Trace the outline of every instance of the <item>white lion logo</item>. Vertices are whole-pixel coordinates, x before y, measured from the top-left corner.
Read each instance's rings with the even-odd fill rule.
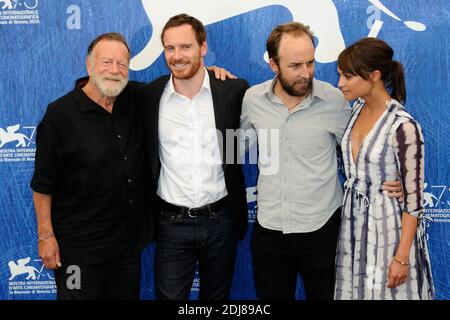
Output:
[[[246,189],[247,197],[246,195],[247,200],[247,204],[248,203],[256,202],[257,200],[257,187],[255,186],[251,187],[247,187]]]
[[[319,40],[315,54],[316,60],[321,63],[327,63],[336,61],[338,55],[346,47],[340,30],[337,10],[332,0],[282,0],[278,1],[270,0],[237,0],[217,1],[189,0],[191,1],[175,0],[160,1],[152,0],[142,0],[143,6],[153,28],[153,33],[149,42],[142,51],[132,58],[130,68],[136,71],[142,70],[150,66],[159,56],[163,50],[159,37],[167,20],[174,15],[183,12],[197,17],[206,25],[257,9],[273,5],[285,6],[291,12],[294,21],[299,21],[310,26],[312,30]],[[425,31],[426,25],[416,21],[404,21],[390,10],[379,0],[367,0],[381,11],[398,21],[403,22],[409,29],[417,31]],[[373,37],[377,36],[383,24],[382,20],[376,20],[368,36]],[[264,59],[268,61],[266,52]]]
[[[12,0],[0,0],[0,2],[2,2],[5,4],[0,8],[3,9],[12,10],[14,7],[12,3]]]
[[[40,274],[38,270],[32,266],[27,266],[31,259],[32,258],[28,257],[23,259],[19,259],[16,264],[13,260],[8,263],[9,269],[10,267],[11,276],[9,279],[9,281],[13,280],[16,277],[23,274],[27,274],[26,280],[36,280],[36,273]]]
[[[17,141],[16,147],[26,147],[26,140],[31,142],[31,141],[28,137],[21,133],[17,133],[16,131],[19,130],[20,126],[21,125],[17,124],[12,126],[7,127],[7,128],[6,132],[3,128],[0,128],[0,148],[4,146],[7,143]]]
[[[298,21],[310,26],[319,40],[316,50],[316,60],[322,63],[326,63],[335,61],[338,55],[345,47],[344,40],[340,30],[338,16],[336,8],[332,0],[283,0],[279,1],[267,0],[244,0],[213,1],[195,0],[186,1],[178,0],[154,1],[142,0],[143,7],[151,22],[153,29],[153,33],[149,42],[141,52],[132,58],[130,68],[137,71],[142,70],[150,66],[159,56],[162,52],[163,48],[159,38],[163,27],[169,18],[179,13],[186,13],[196,17],[206,25],[211,24],[241,14],[257,9],[273,5],[280,5],[289,9],[293,16],[293,20]]]
[[[422,204],[424,208],[432,208],[436,207],[440,204],[442,203],[438,197],[437,197],[433,194],[429,192],[423,192],[423,195]],[[424,183],[424,189],[426,189],[428,185],[427,183]]]
[[[29,2],[25,1],[24,0],[22,4],[20,0],[0,0],[0,4],[2,1],[4,4],[1,8],[2,10],[6,9],[7,10],[11,10],[16,9],[17,6],[22,6],[22,5],[29,9],[34,9],[36,8],[38,4],[38,0],[30,0]]]

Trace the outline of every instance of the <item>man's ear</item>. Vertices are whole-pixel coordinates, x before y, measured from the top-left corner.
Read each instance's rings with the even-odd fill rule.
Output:
[[[270,67],[274,73],[278,74],[279,72],[279,67],[278,65],[272,57],[271,59],[270,57],[269,62]]]
[[[206,41],[205,40],[201,46],[201,57],[205,57],[207,53],[208,50],[208,46]]]

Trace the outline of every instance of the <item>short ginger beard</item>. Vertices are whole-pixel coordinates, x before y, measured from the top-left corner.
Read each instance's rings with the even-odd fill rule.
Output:
[[[313,81],[312,77],[307,79],[305,78],[300,79],[302,80],[296,80],[290,83],[284,78],[282,73],[280,69],[278,75],[278,79],[282,88],[288,95],[298,97],[303,97],[307,95],[311,90]],[[301,88],[297,89],[294,87],[298,84],[302,84]]]
[[[185,59],[181,59],[178,61],[171,59],[169,62],[169,67],[172,73],[174,78],[177,79],[182,80],[189,79],[195,76],[199,69],[200,69],[201,65],[200,61],[201,57],[199,56],[200,57],[196,57],[196,59],[192,60]],[[188,69],[183,71],[179,71],[173,66],[172,65],[177,63],[178,62],[185,63],[186,61],[191,64],[188,64]]]

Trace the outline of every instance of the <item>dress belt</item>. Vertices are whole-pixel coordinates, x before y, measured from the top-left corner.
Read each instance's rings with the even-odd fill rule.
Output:
[[[161,209],[184,216],[186,214],[192,218],[196,218],[196,217],[209,215],[213,212],[218,211],[225,207],[228,203],[228,196],[226,196],[221,199],[215,202],[199,207],[195,208],[191,208],[182,206],[175,205],[167,202],[162,199],[159,199]]]

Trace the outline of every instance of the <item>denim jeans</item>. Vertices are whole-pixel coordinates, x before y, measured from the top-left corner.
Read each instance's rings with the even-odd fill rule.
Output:
[[[228,298],[232,281],[237,245],[237,240],[234,234],[231,216],[227,207],[210,214],[193,218],[185,214],[184,216],[167,210],[163,211],[159,219],[155,258],[155,283],[157,298],[164,300],[188,300],[198,262],[200,281],[200,290],[199,299],[204,300],[222,300]]]

